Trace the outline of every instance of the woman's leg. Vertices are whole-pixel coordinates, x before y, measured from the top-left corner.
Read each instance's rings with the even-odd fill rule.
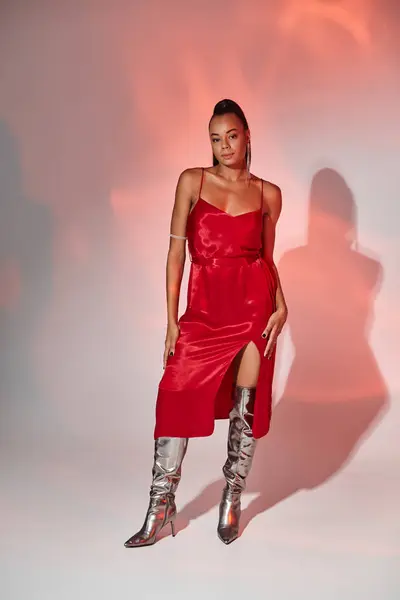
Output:
[[[256,387],[258,379],[260,367],[260,353],[254,342],[250,342],[238,355],[235,360],[236,374],[236,384],[241,386],[252,387]]]
[[[154,449],[154,459],[152,471],[152,482],[150,490],[150,501],[144,523],[140,531],[127,540],[124,545],[128,548],[146,546],[155,543],[157,535],[166,524],[170,523],[174,536],[174,522],[176,514],[175,495],[181,476],[181,470],[182,462],[186,453],[189,438],[161,437],[155,440]]]
[[[256,446],[252,431],[256,390],[260,366],[260,354],[255,344],[251,341],[238,356],[235,365],[235,374],[236,380],[233,392],[233,407],[230,413],[230,417],[227,448],[227,459],[223,467],[226,484],[224,488],[219,510],[218,535],[225,544],[229,544],[236,539],[238,535],[240,514],[241,510],[240,501],[241,493],[245,490],[246,479],[250,471]]]

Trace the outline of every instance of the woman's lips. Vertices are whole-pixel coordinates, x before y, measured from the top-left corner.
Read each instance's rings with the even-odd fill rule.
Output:
[[[226,155],[222,155],[221,154],[222,158],[228,159],[226,158],[230,158],[235,154],[233,153],[231,154]]]

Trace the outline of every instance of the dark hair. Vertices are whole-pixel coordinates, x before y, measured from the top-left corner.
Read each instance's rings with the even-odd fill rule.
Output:
[[[231,113],[235,114],[239,118],[242,123],[245,130],[249,129],[248,123],[243,111],[239,105],[232,100],[228,99],[223,99],[216,104],[214,108],[212,116],[209,122],[209,127],[213,117]],[[251,156],[251,152],[250,141],[248,145],[248,150],[246,149],[245,159],[249,169],[250,168]],[[213,153],[213,166],[217,166],[218,161]]]

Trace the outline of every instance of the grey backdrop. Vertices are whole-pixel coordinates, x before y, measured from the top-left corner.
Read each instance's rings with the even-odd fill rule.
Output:
[[[269,591],[277,598],[398,598],[399,588],[399,445],[399,269],[398,204],[400,15],[397,2],[386,0],[299,0],[231,2],[136,1],[15,1],[0,4],[0,376],[2,503],[1,567],[6,583],[6,598],[78,598],[161,597],[264,597]],[[162,363],[166,313],[164,276],[170,218],[176,181],[182,169],[212,162],[206,126],[215,102],[227,96],[241,103],[251,125],[254,173],[282,186],[284,208],[278,228],[275,257],[289,304],[290,319],[278,346],[272,431],[260,444],[245,500],[244,535],[228,550],[216,539],[215,526],[227,425],[219,422],[212,438],[191,440],[180,490],[180,534],[132,556],[122,542],[141,526],[147,504],[153,442],[154,404]],[[181,294],[181,312],[185,305],[187,270]]]

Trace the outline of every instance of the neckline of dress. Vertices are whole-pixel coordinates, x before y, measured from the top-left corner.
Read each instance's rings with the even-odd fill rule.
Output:
[[[193,208],[189,214],[193,213],[197,205],[200,200],[204,203],[218,211],[226,215],[231,218],[235,218],[257,213],[261,211],[262,210],[262,206],[255,210],[249,211],[235,215],[233,215],[224,210],[209,202],[200,196],[199,196],[198,200]]]

